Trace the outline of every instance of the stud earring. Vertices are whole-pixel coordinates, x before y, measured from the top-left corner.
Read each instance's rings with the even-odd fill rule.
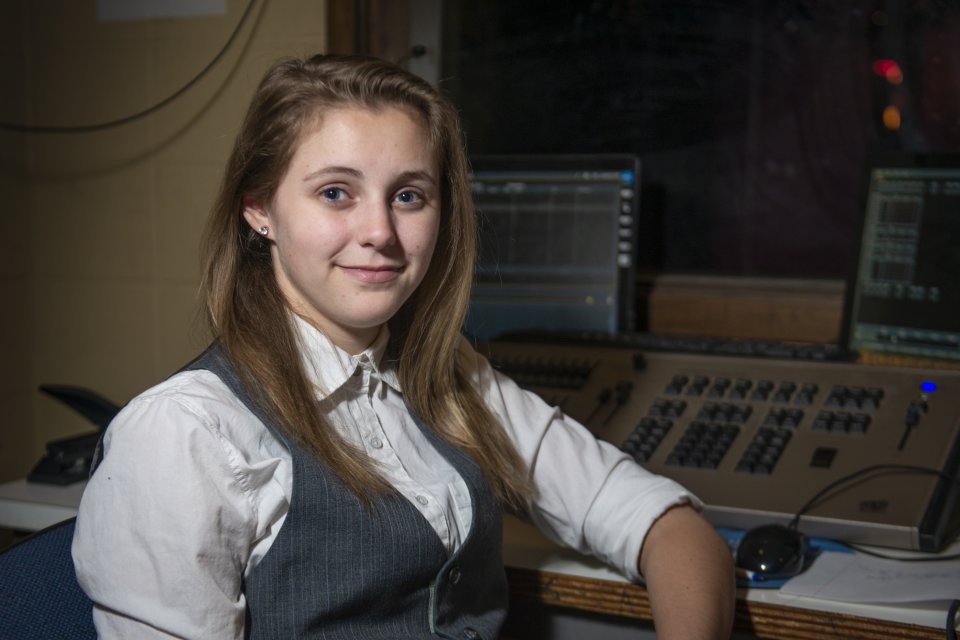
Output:
[[[268,227],[266,226],[261,226],[258,230],[261,235],[266,236],[268,235],[269,231]]]

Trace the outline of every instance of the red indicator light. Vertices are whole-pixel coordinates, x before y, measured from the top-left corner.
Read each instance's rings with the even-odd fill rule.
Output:
[[[883,77],[892,84],[898,85],[902,83],[903,79],[903,75],[901,67],[896,61],[888,59],[875,60],[872,66],[873,72],[877,75]]]

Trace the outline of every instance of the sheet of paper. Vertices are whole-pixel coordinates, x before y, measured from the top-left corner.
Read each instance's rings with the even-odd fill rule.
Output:
[[[858,603],[898,603],[951,600],[960,598],[960,560],[944,561],[905,562],[877,558],[862,554],[823,552],[804,573],[788,581],[779,591],[784,594]]]

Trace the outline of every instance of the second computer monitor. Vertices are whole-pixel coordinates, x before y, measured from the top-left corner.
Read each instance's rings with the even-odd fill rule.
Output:
[[[843,335],[851,349],[865,357],[896,362],[898,357],[960,361],[960,253],[957,246],[960,235],[960,154],[902,153],[876,154],[870,158],[868,184],[856,267],[848,283]]]

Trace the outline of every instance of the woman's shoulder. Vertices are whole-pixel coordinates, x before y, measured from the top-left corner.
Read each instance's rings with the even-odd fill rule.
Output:
[[[208,370],[198,369],[180,371],[137,395],[125,405],[114,421],[120,424],[152,418],[168,420],[176,419],[179,424],[194,422],[210,427],[229,423],[239,415],[249,414],[248,410],[218,375]]]
[[[267,460],[279,459],[287,454],[284,446],[254,413],[250,411],[217,375],[207,370],[191,370],[179,372],[143,392],[131,400],[112,421],[105,435],[104,447],[132,447],[138,451],[156,450],[158,455],[170,449],[183,450],[179,443],[189,443],[189,455],[196,457],[201,449],[210,453],[226,454],[228,459],[245,468]]]
[[[182,402],[191,399],[200,402],[214,402],[235,399],[234,395],[220,377],[211,371],[203,369],[181,370],[142,392],[133,398],[130,403]]]

